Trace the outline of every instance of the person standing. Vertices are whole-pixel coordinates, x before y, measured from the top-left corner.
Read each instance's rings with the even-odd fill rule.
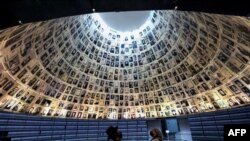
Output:
[[[111,126],[106,130],[106,134],[108,135],[108,140],[117,141],[121,141],[122,137],[122,131],[121,133],[118,129],[118,127],[115,127]]]
[[[151,141],[163,141],[163,137],[161,131],[160,130],[156,128],[152,128],[150,132],[150,136],[152,137]]]

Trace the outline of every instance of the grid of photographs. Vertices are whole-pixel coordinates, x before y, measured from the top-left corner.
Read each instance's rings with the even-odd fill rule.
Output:
[[[57,117],[88,119],[123,119],[167,117],[212,111],[250,104],[250,68],[249,64],[250,56],[250,27],[246,19],[240,17],[191,12],[171,11],[153,11],[149,25],[134,35],[124,35],[103,27],[91,14],[57,19],[48,21],[26,24],[10,28],[0,32],[0,51],[1,55],[0,74],[0,109],[4,111],[19,112],[35,115]]]

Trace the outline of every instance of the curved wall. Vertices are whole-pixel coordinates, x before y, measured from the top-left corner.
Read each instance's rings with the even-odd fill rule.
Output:
[[[118,126],[123,135],[123,141],[145,141],[150,139],[149,134],[150,129],[154,127],[160,129],[165,125],[161,125],[161,119],[148,119],[112,120],[86,120],[76,119],[56,118],[36,116],[26,115],[22,114],[6,113],[0,112],[0,139],[3,132],[8,133],[7,137],[11,138],[11,141],[24,141],[31,140],[42,141],[46,140],[57,141],[65,140],[70,141],[80,141],[84,140],[93,141],[107,141],[107,136],[105,132],[109,126]],[[176,117],[180,131],[176,133],[170,134],[170,140],[174,140],[213,141],[223,141],[224,131],[224,124],[250,124],[250,106],[244,106],[231,109],[226,109],[218,111],[206,113],[199,113],[191,115],[180,116]],[[189,130],[191,131],[192,139],[190,138],[190,134]],[[188,121],[188,123],[183,123],[183,121]],[[167,140],[167,137],[164,138]]]
[[[240,17],[189,12],[173,11],[154,11],[144,27],[133,33],[122,33],[106,28],[92,15],[75,16],[35,23],[26,24],[0,31],[0,53],[1,57],[0,74],[0,109],[6,111],[26,113],[35,115],[87,119],[122,119],[167,117],[214,111],[229,108],[248,105],[250,93],[249,88],[250,80],[249,57],[250,35],[249,20]]]

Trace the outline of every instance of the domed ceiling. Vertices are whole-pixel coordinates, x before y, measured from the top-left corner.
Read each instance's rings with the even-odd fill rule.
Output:
[[[220,110],[249,104],[250,69],[249,65],[250,53],[250,23],[249,19],[241,17],[177,11],[151,11],[147,21],[136,31],[123,33],[107,27],[100,22],[95,14],[76,16],[35,23],[25,24],[0,31],[0,57],[1,61],[0,70],[0,110],[5,111],[18,112],[43,116],[76,118],[83,119],[122,119],[168,117]]]

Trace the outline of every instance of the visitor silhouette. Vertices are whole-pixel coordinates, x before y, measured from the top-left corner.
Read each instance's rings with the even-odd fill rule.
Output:
[[[106,130],[106,134],[108,135],[108,140],[119,141],[121,141],[122,137],[122,131],[121,133],[118,129],[118,127],[115,127],[111,126]]]
[[[152,128],[150,132],[150,136],[152,137],[151,141],[163,141],[163,137],[161,131],[160,130],[156,128]]]

